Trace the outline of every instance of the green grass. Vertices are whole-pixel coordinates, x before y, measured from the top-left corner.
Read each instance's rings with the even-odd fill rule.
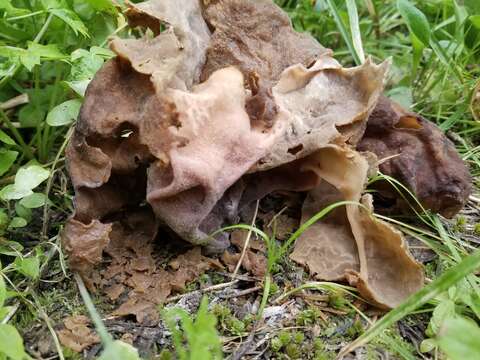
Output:
[[[0,104],[18,103],[0,108],[0,258],[2,262],[0,284],[0,358],[25,359],[21,335],[36,320],[51,327],[62,318],[55,311],[55,301],[78,305],[71,288],[46,291],[42,283],[45,273],[54,274],[58,284],[72,284],[57,235],[72,209],[72,194],[65,168],[64,151],[87,84],[103,63],[113,55],[107,48],[108,37],[115,34],[122,36],[138,35],[126,27],[125,20],[109,0],[0,0]],[[359,65],[369,55],[377,62],[391,58],[392,66],[386,89],[388,95],[434,122],[453,139],[464,160],[468,163],[477,187],[480,171],[480,123],[471,106],[480,77],[480,4],[478,0],[424,0],[420,1],[394,0],[276,0],[289,14],[297,30],[310,32],[325,46],[334,50],[336,58],[346,66]],[[444,351],[453,359],[480,358],[474,336],[479,333],[480,307],[479,255],[474,244],[467,241],[466,236],[474,236],[480,220],[478,213],[450,222],[422,210],[410,219],[378,217],[397,225],[404,233],[419,240],[439,256],[428,267],[429,285],[375,323],[354,304],[358,295],[354,289],[330,283],[305,283],[282,294],[286,299],[302,289],[318,290],[336,296],[340,293],[348,309],[366,321],[366,331],[350,344],[348,349],[368,343],[367,349],[380,348],[405,359],[421,357],[398,334],[396,323],[401,319],[412,322],[421,321],[420,315],[428,317],[428,326],[420,350],[433,357]],[[277,287],[271,275],[278,264],[284,266],[289,247],[314,219],[293,234],[289,241],[281,245],[258,229],[247,225],[236,225],[265,239],[268,250],[268,269],[259,313],[271,303],[271,287]],[[114,358],[117,345],[105,331],[87,294],[81,286],[81,292],[107,347],[103,359]],[[293,356],[298,349],[292,344],[287,351],[286,337],[294,336],[289,333],[272,336],[272,346]],[[197,325],[185,314],[181,314],[187,340],[196,341],[186,328]],[[330,352],[323,350],[323,342],[317,341],[311,345],[320,358],[329,358]],[[206,319],[210,329],[207,338],[215,342],[209,315],[203,309],[196,319]],[[187,354],[191,350],[182,343],[176,353]],[[326,209],[315,217],[320,218],[332,209]],[[381,173],[373,181],[387,179]],[[392,179],[388,179],[398,188],[403,187]],[[60,359],[63,350],[57,348]]]

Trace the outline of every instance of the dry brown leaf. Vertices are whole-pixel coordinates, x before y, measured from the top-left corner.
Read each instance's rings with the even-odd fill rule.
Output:
[[[86,316],[80,315],[74,315],[76,316],[71,316],[64,319],[64,328],[58,331],[57,332],[60,342],[64,346],[69,348],[78,353],[91,346],[100,342],[100,338],[87,326],[91,323]]]
[[[250,250],[247,250],[243,259],[241,266],[242,268],[254,276],[259,278],[263,277],[266,273],[267,267],[267,260],[265,256],[261,253],[256,253]],[[225,264],[230,272],[233,272],[240,259],[241,255],[240,253],[231,253],[225,250],[221,257],[222,262]]]
[[[124,303],[111,314],[117,316],[123,316],[134,315],[138,323],[149,325],[156,325],[159,320],[159,313],[155,303],[144,297],[136,294],[133,294],[129,296],[128,300]]]
[[[125,286],[122,284],[118,283],[103,289],[104,293],[108,296],[110,300],[114,301],[118,299],[123,293],[125,290]]]
[[[231,234],[230,240],[232,244],[236,246],[241,252],[245,245],[248,234],[248,230],[234,230]],[[252,234],[250,239],[248,243],[248,248],[258,251],[262,252],[266,252],[266,247],[263,241],[256,238],[254,234]]]
[[[286,215],[278,214],[271,212],[262,217],[264,224],[263,230],[270,237],[274,235],[276,239],[281,240],[285,240],[289,238],[299,226],[299,221]]]
[[[72,269],[81,273],[86,274],[90,273],[94,266],[100,263],[102,259],[102,253],[109,242],[109,235],[112,229],[112,224],[103,224],[97,220],[93,220],[90,224],[86,225],[74,219],[70,219],[66,225],[62,235],[65,251],[69,254],[70,260],[70,265]]]

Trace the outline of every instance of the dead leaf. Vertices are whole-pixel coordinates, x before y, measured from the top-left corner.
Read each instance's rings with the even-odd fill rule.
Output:
[[[80,315],[74,315],[76,316],[71,316],[64,319],[64,329],[57,331],[60,342],[63,346],[67,347],[78,353],[91,346],[100,342],[100,338],[87,326],[91,323],[86,316]]]
[[[275,235],[275,238],[279,240],[286,240],[297,230],[299,226],[299,222],[298,220],[283,214],[278,214],[271,212],[265,215],[264,215],[262,219],[265,225],[264,230],[269,237]]]
[[[235,245],[240,252],[244,248],[247,236],[248,236],[248,230],[234,230],[231,234],[230,240],[233,245]],[[258,251],[262,252],[266,252],[266,247],[263,241],[256,238],[256,235],[252,234],[248,244],[248,248]]]
[[[121,316],[134,315],[138,323],[148,325],[156,325],[159,320],[159,313],[156,307],[156,304],[150,301],[144,297],[134,294],[129,297],[129,299],[113,312],[112,315],[117,316]]]
[[[247,250],[244,258],[241,265],[242,268],[254,276],[260,278],[264,277],[266,273],[267,265],[267,260],[265,256],[260,253],[256,253],[250,250]],[[221,257],[222,261],[227,267],[230,272],[233,272],[240,259],[241,255],[240,253],[230,253],[229,251],[225,251]]]
[[[87,275],[92,270],[95,265],[100,263],[102,259],[102,253],[109,242],[109,235],[112,229],[111,224],[103,224],[97,220],[93,220],[90,224],[86,225],[74,219],[69,219],[66,225],[62,236],[65,250],[69,255],[71,269]]]
[[[120,296],[125,290],[125,289],[124,285],[118,283],[104,289],[105,294],[111,299],[109,300],[117,300]]]

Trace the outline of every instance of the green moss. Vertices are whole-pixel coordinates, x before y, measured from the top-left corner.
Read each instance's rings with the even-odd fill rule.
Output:
[[[357,319],[352,325],[352,326],[348,328],[347,333],[347,335],[353,338],[355,338],[362,334],[364,331],[363,325],[359,319]]]
[[[456,223],[454,226],[455,231],[460,232],[461,232],[465,231],[465,227],[467,223],[467,221],[465,217],[460,215],[456,217]]]
[[[287,330],[283,330],[278,333],[278,337],[280,340],[283,346],[287,345],[291,340],[291,336],[290,332],[286,331]]]
[[[271,339],[270,346],[272,351],[275,352],[279,352],[283,346],[283,344],[281,340],[277,337],[275,337]]]
[[[480,235],[480,223],[476,223],[474,227],[474,232],[476,235]]]
[[[269,294],[271,296],[277,294],[279,290],[279,286],[274,282],[273,281],[270,285],[270,289]]]
[[[337,292],[332,292],[329,296],[329,301],[328,299],[329,306],[330,306],[335,309],[342,310],[346,310],[348,301],[345,297],[344,293],[343,293],[339,291],[335,291]]]
[[[173,360],[174,358],[172,352],[167,349],[163,349],[159,355],[158,356],[158,360]]]
[[[293,341],[298,344],[302,344],[304,342],[305,338],[305,337],[304,333],[298,331],[293,334]]]
[[[298,359],[302,358],[302,353],[301,348],[298,344],[294,343],[290,343],[285,346],[285,352],[290,359]]]
[[[301,311],[298,315],[296,319],[296,324],[299,326],[308,326],[312,325],[316,323],[320,315],[319,314],[319,310],[315,308],[309,308],[309,309]]]

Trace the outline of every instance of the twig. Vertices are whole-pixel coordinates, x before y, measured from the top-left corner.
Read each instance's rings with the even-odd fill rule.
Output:
[[[17,96],[6,101],[0,104],[0,108],[3,110],[7,110],[15,107],[21,105],[25,104],[29,102],[29,99],[28,94],[25,93]]]
[[[193,291],[188,293],[175,296],[166,299],[165,304],[168,303],[177,301],[182,299],[185,297],[190,295],[200,293],[198,294],[203,294],[209,292],[223,289],[231,286],[241,281],[239,280],[233,280],[233,281],[225,283],[215,285],[202,289]]]
[[[469,200],[471,200],[471,201],[476,203],[480,203],[480,198],[476,196],[472,195],[470,195]]]
[[[238,280],[239,280],[247,282],[254,282],[258,281],[258,278],[255,278],[250,276],[238,274],[236,276],[237,281]],[[225,277],[232,278],[233,280],[233,274],[224,272],[217,272],[221,275]]]
[[[262,287],[261,286],[257,286],[232,294],[228,295],[220,296],[222,299],[226,299],[235,298],[247,295],[258,291],[262,289]]]
[[[237,264],[233,273],[233,277],[234,279],[237,275],[241,265],[242,265],[244,258],[246,254],[246,250],[248,249],[250,240],[252,233],[252,228],[254,227],[258,212],[259,204],[259,200],[257,200],[254,215],[251,222],[251,225],[246,238],[244,244],[240,258]]]

